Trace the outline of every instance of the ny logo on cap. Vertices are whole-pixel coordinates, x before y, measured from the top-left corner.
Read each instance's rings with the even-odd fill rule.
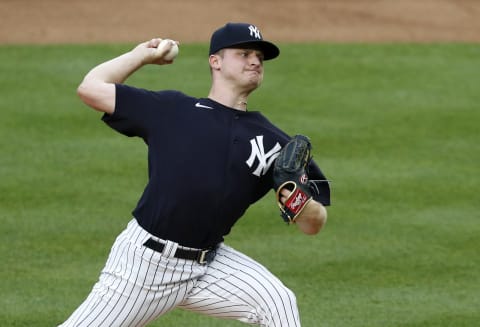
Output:
[[[249,28],[250,32],[250,36],[254,36],[256,38],[261,40],[262,38],[260,32],[260,31],[256,26],[252,25],[250,25]]]

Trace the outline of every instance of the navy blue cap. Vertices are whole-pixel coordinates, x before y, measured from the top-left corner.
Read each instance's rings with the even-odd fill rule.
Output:
[[[211,37],[209,54],[211,55],[225,48],[233,48],[240,47],[238,48],[250,47],[261,50],[264,55],[264,60],[272,59],[278,56],[280,52],[279,48],[272,43],[264,40],[258,27],[254,25],[245,23],[228,23],[214,32]]]

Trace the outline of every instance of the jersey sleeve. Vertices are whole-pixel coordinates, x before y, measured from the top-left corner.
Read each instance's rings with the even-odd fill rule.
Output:
[[[116,84],[116,94],[115,109],[112,115],[104,114],[102,120],[113,129],[122,134],[130,137],[137,136],[142,138],[147,141],[151,130],[155,128],[155,124],[160,120],[165,120],[169,119],[169,113],[173,108],[173,100],[177,94],[173,91],[163,91],[157,92],[125,85],[121,84]]]

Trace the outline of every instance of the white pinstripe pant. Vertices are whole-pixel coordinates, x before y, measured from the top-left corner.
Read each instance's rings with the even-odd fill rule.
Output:
[[[219,247],[214,261],[207,265],[201,265],[193,261],[179,259],[172,257],[179,244],[168,241],[162,254],[143,246],[144,242],[152,236],[138,225],[134,218],[115,241],[105,266],[98,281],[86,299],[61,327],[128,326],[142,326],[177,307],[219,318],[234,319],[247,323],[265,326],[300,326],[299,317],[295,295],[277,278],[263,266],[245,255],[223,244]]]

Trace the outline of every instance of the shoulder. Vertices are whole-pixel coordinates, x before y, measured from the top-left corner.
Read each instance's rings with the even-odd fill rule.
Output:
[[[192,100],[196,99],[196,98],[189,96],[182,92],[177,90],[161,90],[159,91],[152,91],[153,93],[154,94],[161,97],[166,98],[178,100]]]
[[[180,107],[196,102],[195,98],[187,95],[182,92],[175,90],[162,90],[158,91],[145,89],[122,84],[116,84],[116,89],[117,93],[116,98],[116,109],[125,108],[131,108],[134,110],[150,111],[155,112],[160,108],[166,110]]]
[[[149,97],[159,99],[171,99],[192,98],[179,91],[175,90],[162,90],[158,91],[145,89],[132,86],[124,84],[116,84],[115,87],[116,87],[117,97],[123,98],[132,96],[137,97]]]

